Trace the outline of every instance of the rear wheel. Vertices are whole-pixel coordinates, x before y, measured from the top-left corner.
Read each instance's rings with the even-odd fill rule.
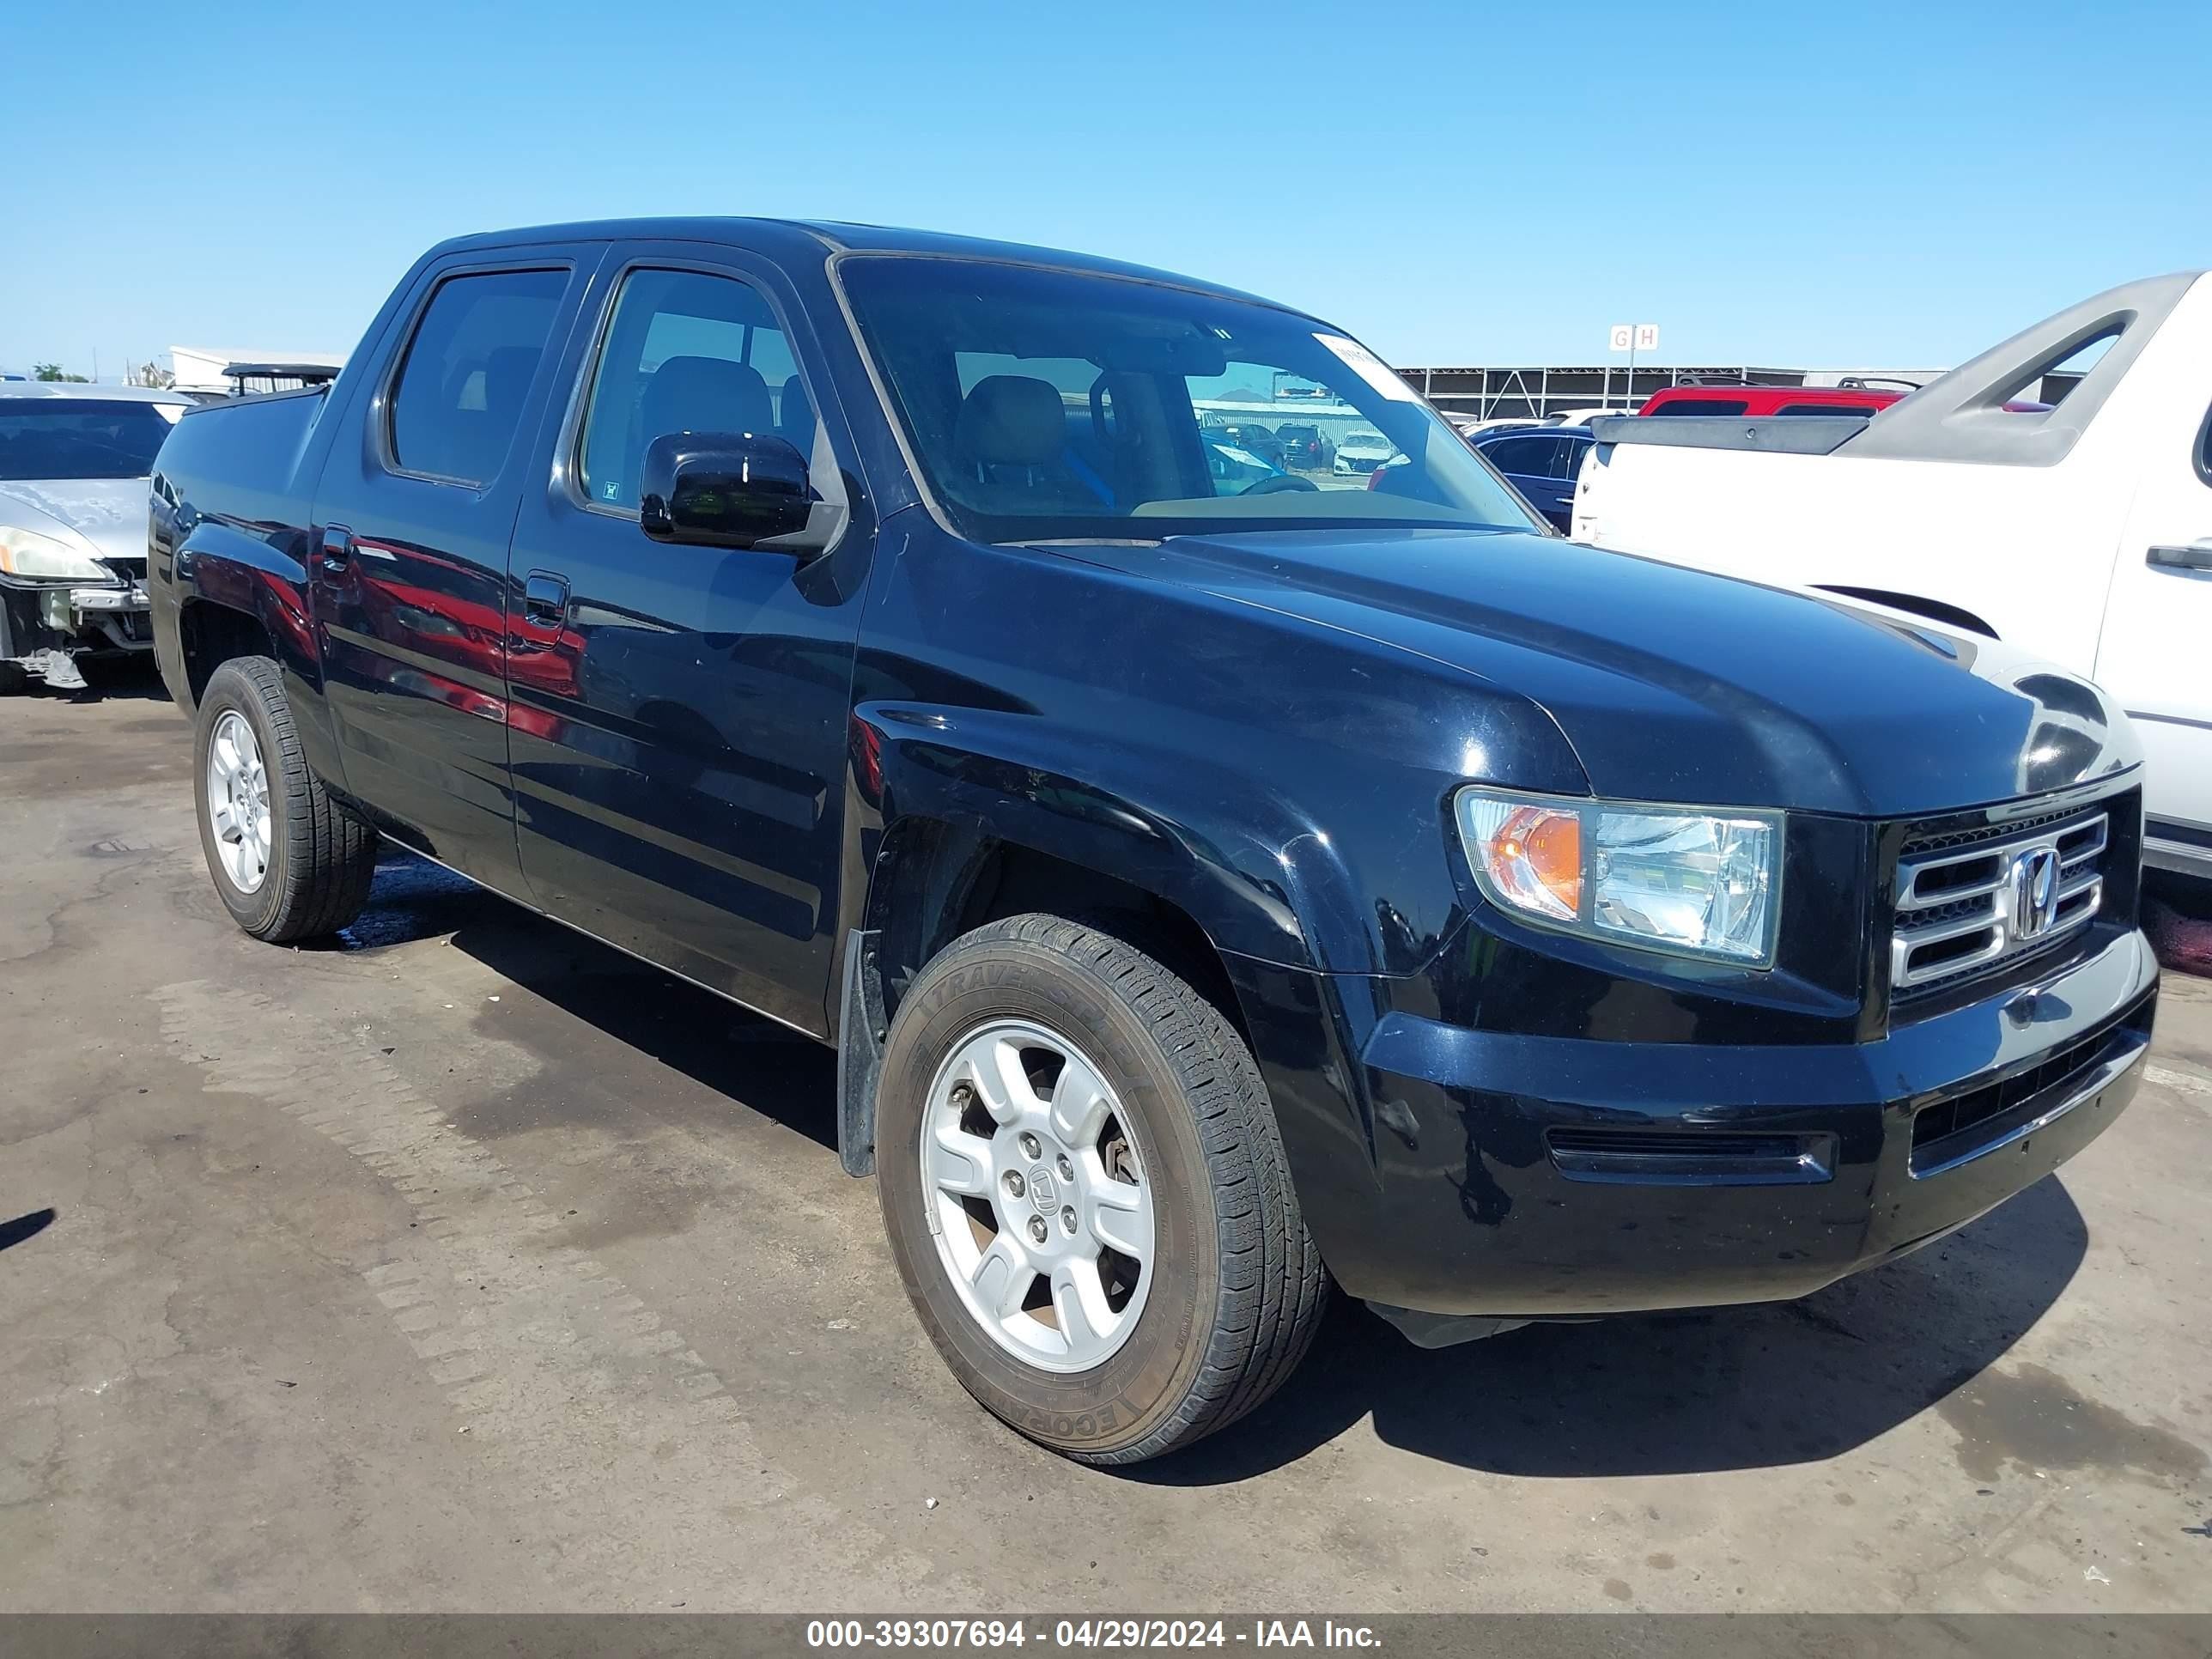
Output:
[[[1326,1283],[1298,1212],[1266,1091],[1248,1048],[1220,1012],[1163,964],[1118,939],[1059,918],[1033,914],[992,924],[956,941],[919,974],[890,1032],[878,1094],[878,1179],[888,1234],[910,1297],[942,1355],[979,1401],[1025,1434],[1085,1462],[1133,1462],[1186,1445],[1239,1417],[1275,1391],[1312,1341]]]
[[[351,921],[365,904],[376,860],[374,832],[334,799],[305,763],[276,663],[264,657],[241,657],[216,668],[200,702],[195,751],[196,797],[204,849],[218,894],[242,929],[264,941],[288,943],[331,934]]]

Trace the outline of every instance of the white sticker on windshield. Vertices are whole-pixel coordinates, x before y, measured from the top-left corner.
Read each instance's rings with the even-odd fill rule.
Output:
[[[1365,347],[1347,337],[1317,332],[1313,337],[1380,394],[1395,401],[1419,402],[1419,398],[1407,382]]]

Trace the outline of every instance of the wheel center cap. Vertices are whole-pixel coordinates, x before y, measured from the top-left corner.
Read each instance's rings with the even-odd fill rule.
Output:
[[[1047,1166],[1039,1164],[1031,1170],[1027,1178],[1028,1194],[1037,1213],[1048,1216],[1058,1206],[1054,1176]]]

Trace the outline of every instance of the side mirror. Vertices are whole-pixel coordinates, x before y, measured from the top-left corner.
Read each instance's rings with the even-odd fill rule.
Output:
[[[805,459],[788,441],[769,434],[687,432],[658,436],[646,448],[641,472],[640,520],[647,536],[671,544],[745,548],[806,530],[816,500]]]

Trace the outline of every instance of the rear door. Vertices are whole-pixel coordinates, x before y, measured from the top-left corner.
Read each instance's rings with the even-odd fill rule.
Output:
[[[519,885],[505,714],[506,565],[520,488],[522,434],[535,430],[551,378],[552,346],[601,252],[595,246],[545,246],[464,256],[431,265],[420,276],[363,416],[361,441],[332,454],[317,498],[310,592],[325,653],[327,693],[349,791],[396,821],[402,837],[452,866],[503,890]]]
[[[2212,413],[2201,408],[2212,396],[2212,378],[2198,373],[2192,403],[2152,446],[2146,469],[2124,523],[2098,651],[2096,678],[2118,697],[2133,719],[2147,753],[2146,807],[2151,863],[2203,872],[2212,864],[2212,673],[2204,662],[2208,641],[2212,641]]]
[[[807,1031],[823,1032],[833,941],[853,660],[873,526],[857,506],[840,542],[822,554],[663,544],[645,536],[637,513],[639,465],[647,442],[671,431],[746,431],[781,434],[808,458],[817,490],[836,500],[859,470],[806,321],[780,272],[744,253],[686,244],[617,250],[562,408],[549,409],[514,538],[510,583],[520,603],[512,635],[510,720],[522,866],[532,896],[550,913]]]

